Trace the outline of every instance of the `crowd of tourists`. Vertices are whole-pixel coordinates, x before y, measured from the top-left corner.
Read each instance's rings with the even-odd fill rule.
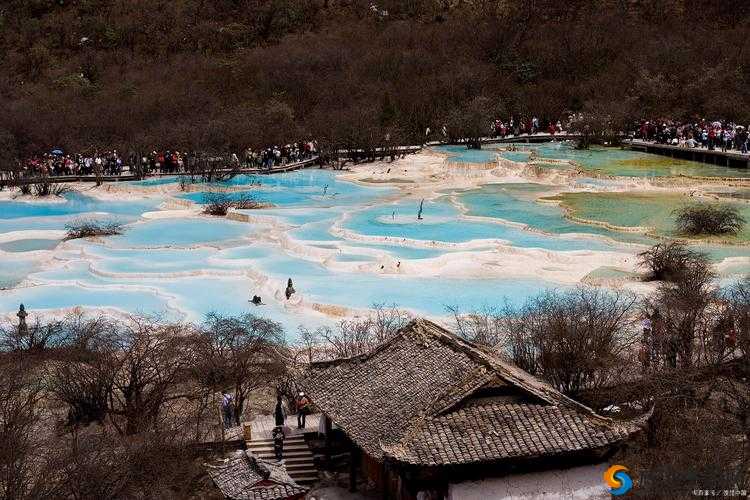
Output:
[[[552,135],[558,134],[563,132],[563,125],[561,120],[551,120],[543,122],[538,117],[534,116],[535,117],[516,119],[512,117],[507,120],[497,119],[492,123],[492,130],[494,137],[506,137],[510,135],[518,136],[526,134],[529,135],[539,133],[548,133]]]
[[[256,151],[249,148],[245,150],[243,160],[244,165],[250,168],[254,168],[269,169],[275,166],[298,162],[311,158],[317,154],[318,150],[316,141],[308,141],[304,142],[297,142],[279,147],[275,146]]]
[[[135,153],[123,154],[115,150],[85,154],[67,154],[58,148],[49,152],[27,159],[23,165],[24,175],[37,176],[41,175],[54,176],[117,176],[127,173],[132,173],[135,165],[139,163]],[[208,156],[209,161],[222,163],[225,168],[244,168],[269,169],[279,166],[302,161],[312,158],[317,154],[318,148],[315,140],[270,147],[258,150],[248,148],[239,156],[235,153],[222,156]],[[173,150],[152,151],[140,158],[140,164],[145,175],[157,173],[172,174],[188,171],[207,155]]]
[[[73,175],[93,175],[98,172],[104,175],[120,175],[123,170],[123,157],[115,150],[101,153],[85,155],[80,154],[70,155],[63,154],[61,150],[55,150],[29,159],[25,162],[24,171],[34,175],[48,175],[52,176]]]
[[[736,151],[744,154],[748,154],[748,127],[729,121],[716,120],[712,121],[702,119],[692,122],[682,122],[670,120],[642,120],[630,133],[631,137],[656,143],[691,148],[704,148],[708,150]]]

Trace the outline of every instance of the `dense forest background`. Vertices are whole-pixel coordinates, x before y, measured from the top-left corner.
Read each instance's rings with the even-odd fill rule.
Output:
[[[163,146],[200,150],[236,150],[313,137],[327,144],[356,145],[390,140],[405,143],[421,141],[428,126],[435,130],[452,117],[478,112],[501,117],[531,115],[553,119],[568,111],[604,114],[616,121],[664,117],[703,117],[750,121],[750,10],[746,1],[652,0],[347,0],[5,0],[0,7],[0,143],[22,155],[54,146],[72,149],[115,147],[140,149]]]

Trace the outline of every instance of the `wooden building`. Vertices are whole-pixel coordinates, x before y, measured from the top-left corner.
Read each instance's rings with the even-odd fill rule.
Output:
[[[352,449],[353,470],[375,482],[387,498],[414,499],[420,491],[429,490],[445,497],[450,484],[523,472],[557,469],[602,462],[639,427],[628,423],[619,423],[599,415],[522,370],[494,351],[471,343],[426,320],[414,320],[393,338],[370,353],[356,357],[313,363],[305,374],[301,385],[321,412],[341,430]]]

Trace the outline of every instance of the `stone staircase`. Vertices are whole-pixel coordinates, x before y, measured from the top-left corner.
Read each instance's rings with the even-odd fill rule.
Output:
[[[319,480],[318,472],[314,464],[313,455],[311,451],[306,443],[302,434],[287,436],[284,441],[283,456],[283,461],[290,476],[298,483],[302,485],[308,485]],[[269,438],[264,438],[251,440],[247,442],[247,451],[251,452],[257,456],[264,459],[273,461],[277,460],[274,454],[273,440]]]

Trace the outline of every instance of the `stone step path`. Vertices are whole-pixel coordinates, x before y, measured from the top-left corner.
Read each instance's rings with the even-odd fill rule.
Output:
[[[319,477],[318,472],[314,464],[313,454],[306,443],[303,434],[292,435],[287,436],[284,442],[282,459],[290,476],[298,483],[303,485],[312,483],[317,481]],[[251,452],[255,455],[261,458],[272,461],[276,461],[272,439],[260,436],[247,442],[247,451]]]

